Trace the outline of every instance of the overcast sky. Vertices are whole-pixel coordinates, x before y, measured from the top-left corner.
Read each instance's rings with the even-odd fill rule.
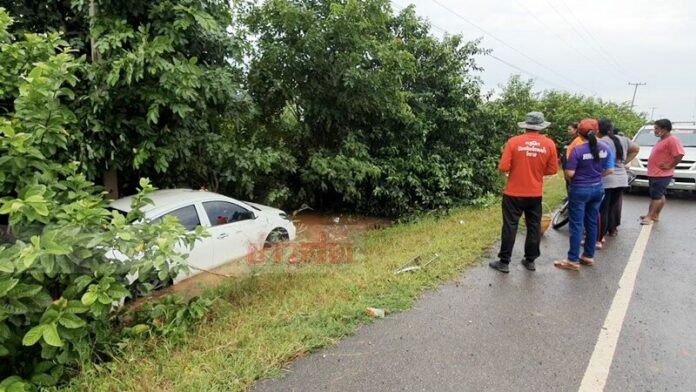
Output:
[[[483,38],[483,46],[493,50],[492,54],[536,76],[537,89],[559,89],[617,101],[630,101],[634,88],[628,82],[644,82],[648,85],[639,86],[635,102],[635,110],[650,114],[653,106],[655,119],[665,117],[675,120],[693,120],[696,113],[696,1],[688,0],[506,0],[392,0],[395,10],[410,4],[415,4],[417,14],[430,20],[435,35],[443,35],[439,28],[453,34],[460,33],[467,39]],[[489,90],[505,82],[510,74],[517,73],[529,78],[533,77],[489,57],[481,57],[478,61],[486,70],[480,75]],[[465,18],[485,30],[489,35],[460,18]]]

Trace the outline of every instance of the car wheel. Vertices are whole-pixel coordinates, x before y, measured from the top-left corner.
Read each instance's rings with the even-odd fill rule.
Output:
[[[134,297],[132,300],[142,297],[148,296],[159,290],[163,289],[169,286],[173,285],[173,280],[171,277],[162,282],[158,277],[154,277],[145,285],[136,281],[131,284],[129,288]]]
[[[267,238],[266,238],[264,246],[267,248],[272,246],[275,244],[289,240],[289,236],[286,230],[282,228],[276,228],[270,232]]]

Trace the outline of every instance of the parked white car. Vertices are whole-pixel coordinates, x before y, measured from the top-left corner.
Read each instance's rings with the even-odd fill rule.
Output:
[[[245,256],[255,249],[260,249],[268,243],[295,239],[296,229],[289,216],[283,210],[253,203],[241,201],[212,192],[186,189],[172,189],[170,190],[159,190],[147,195],[153,202],[142,209],[146,218],[154,222],[168,215],[176,217],[186,229],[193,231],[198,226],[206,227],[209,237],[197,240],[187,259],[191,271],[174,279],[175,283],[204,271],[208,271],[223,264]],[[131,208],[131,196],[112,201],[111,208],[127,213]]]
[[[681,140],[685,150],[685,155],[680,163],[677,165],[673,181],[668,188],[670,189],[696,191],[696,123],[677,122],[673,122],[672,134]],[[647,172],[647,162],[653,147],[659,139],[654,134],[654,125],[645,125],[636,134],[633,140],[640,146],[640,150],[639,154],[630,164],[630,170],[636,174],[636,179],[632,186],[637,187],[648,187],[649,183]]]

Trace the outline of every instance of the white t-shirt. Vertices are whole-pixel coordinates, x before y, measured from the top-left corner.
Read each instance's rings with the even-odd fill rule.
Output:
[[[621,188],[628,187],[628,175],[626,171],[624,162],[630,147],[634,143],[626,137],[617,135],[616,138],[618,138],[623,149],[623,157],[616,156],[616,147],[614,141],[608,136],[600,138],[599,141],[603,143],[614,153],[615,158],[615,166],[613,169],[613,174],[608,176],[603,177],[602,182],[605,189]]]

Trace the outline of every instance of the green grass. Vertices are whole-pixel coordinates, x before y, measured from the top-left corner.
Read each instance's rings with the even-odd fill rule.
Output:
[[[333,343],[356,330],[359,325],[374,321],[365,313],[368,306],[385,308],[390,312],[402,311],[411,307],[423,291],[458,276],[465,267],[480,261],[499,238],[501,212],[497,202],[488,207],[459,209],[444,218],[429,217],[378,231],[369,232],[355,238],[354,263],[335,266],[307,266],[289,271],[276,269],[248,278],[229,281],[204,295],[216,298],[211,315],[188,333],[185,342],[170,342],[160,339],[133,343],[125,348],[123,356],[107,364],[85,370],[69,387],[74,390],[203,391],[245,391],[258,379],[275,376],[292,360]],[[392,270],[417,255],[427,256],[436,252],[441,255],[439,260],[420,273],[395,276]],[[565,194],[562,178],[556,177],[548,180],[545,201],[549,207],[557,205]]]

